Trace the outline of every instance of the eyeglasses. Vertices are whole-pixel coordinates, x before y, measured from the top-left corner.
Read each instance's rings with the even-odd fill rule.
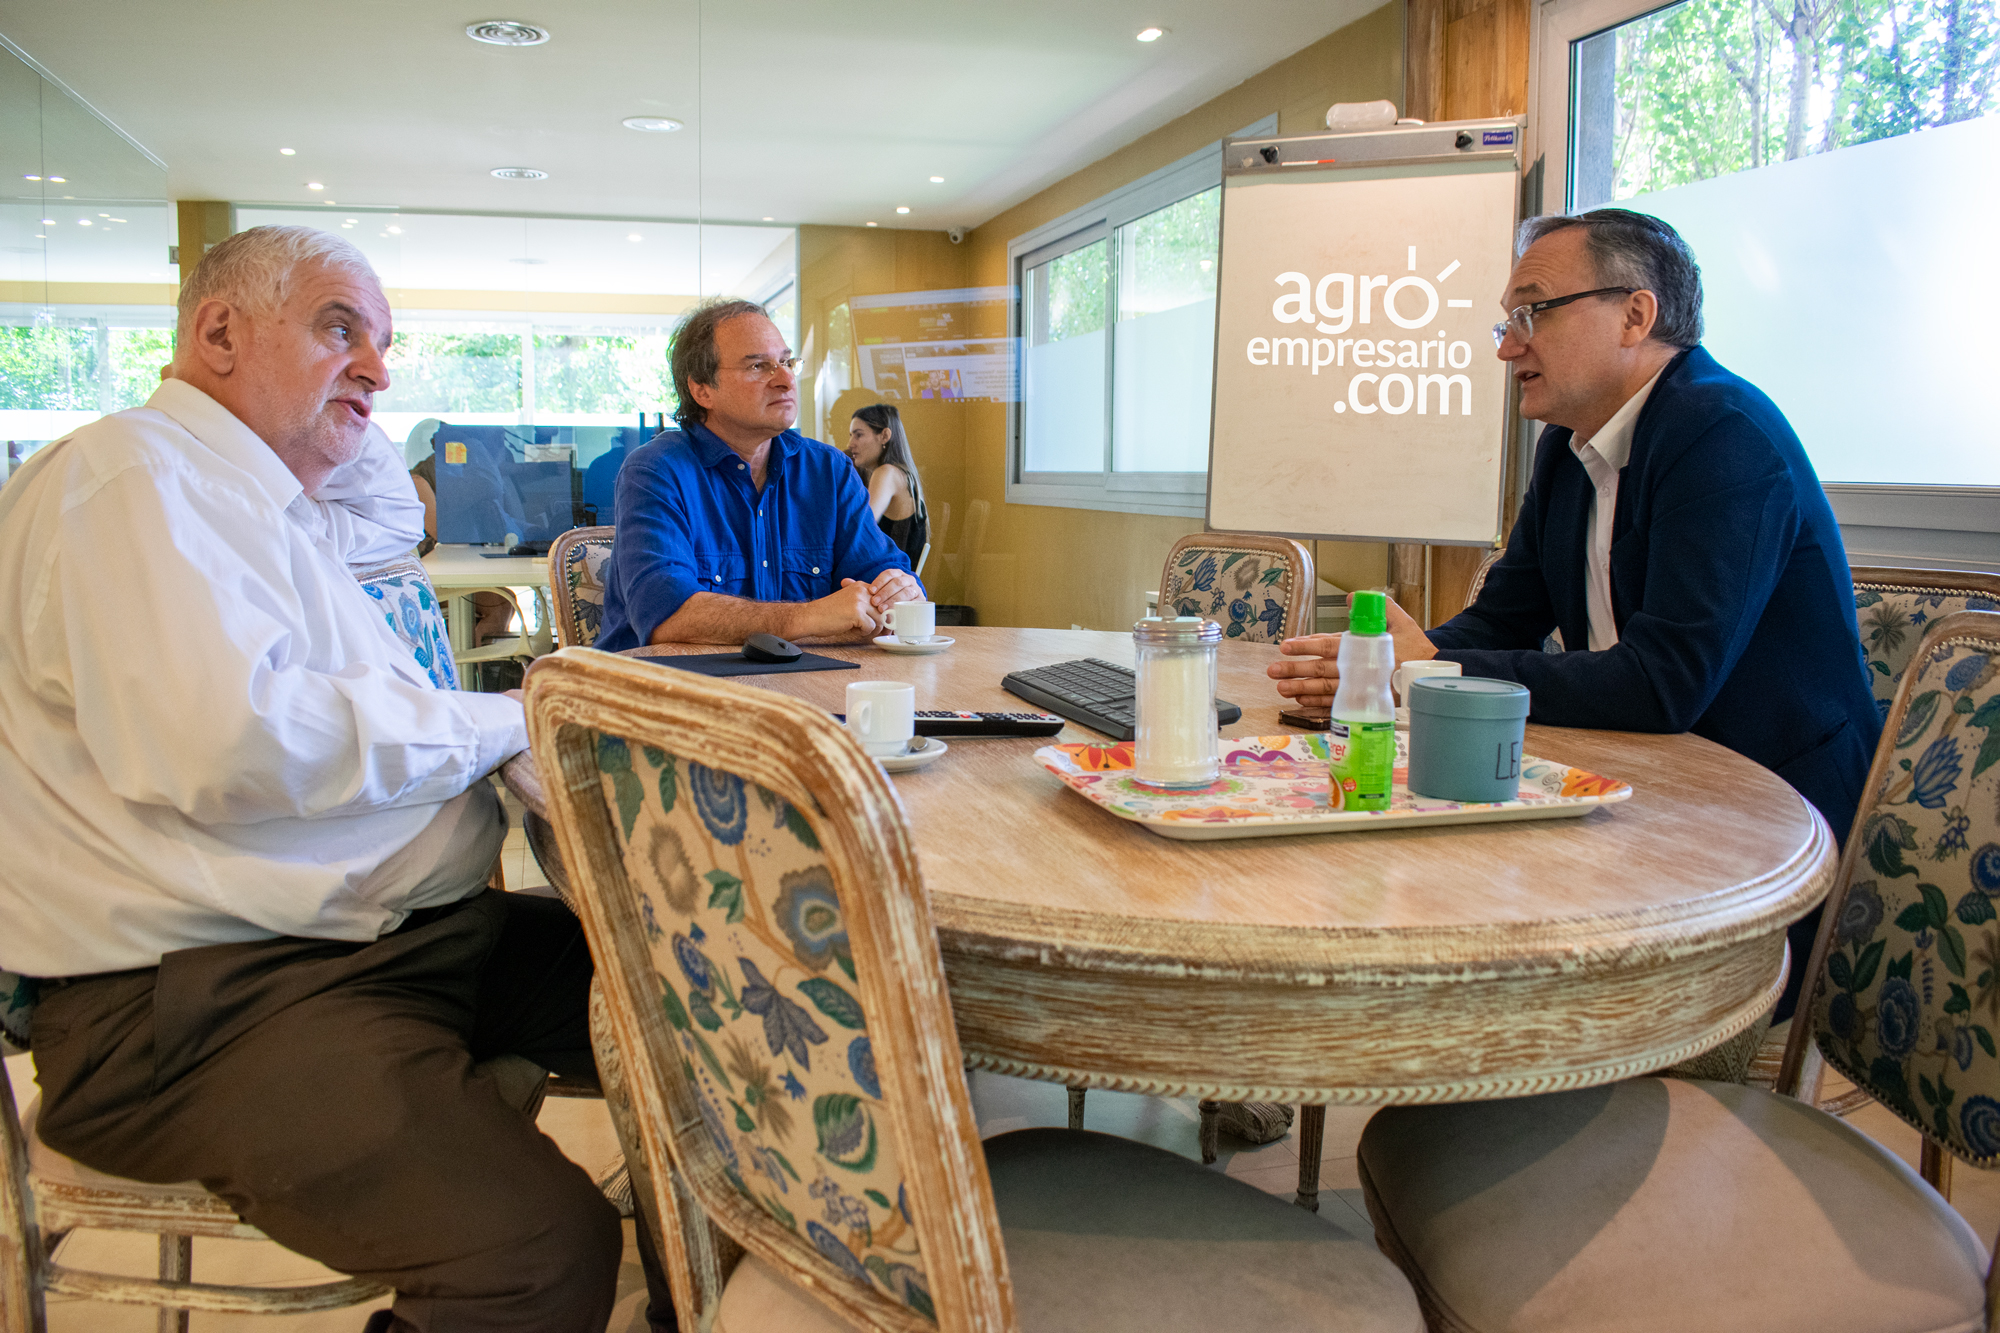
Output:
[[[1497,348],[1503,343],[1509,331],[1513,332],[1523,344],[1534,336],[1534,315],[1590,297],[1612,294],[1628,295],[1640,290],[1628,287],[1608,287],[1564,296],[1513,308],[1506,320],[1493,326],[1491,331]]]
[[[752,379],[758,381],[768,381],[777,375],[781,370],[787,373],[796,373],[802,362],[801,358],[794,356],[776,360],[760,358],[738,368]]]

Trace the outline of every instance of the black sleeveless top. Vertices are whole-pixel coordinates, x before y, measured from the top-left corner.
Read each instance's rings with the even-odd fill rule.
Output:
[[[928,519],[924,509],[920,508],[904,519],[892,520],[885,517],[878,521],[880,529],[906,554],[910,567],[914,571],[928,541]]]

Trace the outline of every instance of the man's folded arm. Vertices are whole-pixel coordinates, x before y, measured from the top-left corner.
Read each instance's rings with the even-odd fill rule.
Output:
[[[170,806],[199,823],[252,823],[276,817],[315,817],[442,801],[461,792],[527,743],[521,707],[503,696],[436,690],[385,665],[395,653],[384,625],[381,652],[350,653],[346,667],[331,673],[296,664],[306,654],[293,640],[314,617],[285,579],[284,542],[265,533],[270,517],[213,492],[193,493],[169,520],[157,496],[161,478],[135,467],[112,479],[65,514],[41,619],[49,650],[36,686],[46,701],[72,707],[79,734],[115,794],[137,803]]]
[[[1514,680],[1530,689],[1534,721],[1553,725],[1673,733],[1689,730],[1704,714],[1748,645],[1796,541],[1799,519],[1790,474],[1782,469],[1748,477],[1695,465],[1681,468],[1692,484],[1664,489],[1648,530],[1646,604],[1628,617],[1617,644],[1604,651],[1548,654],[1535,650],[1440,647],[1439,657],[1461,663],[1467,675]]]
[[[614,494],[614,522],[616,526],[615,566],[627,620],[640,644],[657,641],[654,636],[702,588],[693,559],[693,545],[686,516],[679,500],[661,474],[651,468],[627,466],[619,471]]]
[[[835,533],[834,576],[836,586],[843,577],[868,584],[886,570],[895,569],[909,573],[919,589],[923,586],[915,577],[908,557],[881,529],[869,505],[867,492],[855,470],[850,468],[836,475],[835,511],[838,516]]]

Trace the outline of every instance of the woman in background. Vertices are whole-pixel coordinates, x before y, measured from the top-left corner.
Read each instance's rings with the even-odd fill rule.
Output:
[[[859,408],[851,417],[847,455],[854,463],[868,489],[870,506],[882,531],[905,552],[915,572],[928,542],[928,519],[920,481],[898,411],[892,404],[878,403]]]

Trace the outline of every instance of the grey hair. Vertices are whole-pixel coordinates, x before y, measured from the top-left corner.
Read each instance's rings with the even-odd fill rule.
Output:
[[[1700,343],[1703,333],[1701,272],[1690,247],[1674,228],[1658,218],[1624,209],[1600,209],[1576,215],[1555,215],[1529,218],[1519,225],[1516,256],[1544,237],[1576,226],[1586,228],[1586,248],[1599,285],[1628,287],[1653,292],[1659,307],[1651,338],[1684,350]]]
[[[283,305],[296,270],[316,262],[379,283],[379,278],[362,252],[349,242],[333,234],[303,226],[261,226],[237,233],[208,249],[182,285],[178,300],[177,343],[182,349],[191,345],[195,315],[204,300],[220,299],[256,314],[267,314]]]
[[[752,314],[769,317],[764,307],[748,300],[716,298],[699,305],[685,316],[675,329],[670,347],[670,366],[678,401],[674,416],[682,425],[704,422],[708,413],[693,397],[689,389],[692,384],[714,385],[721,364],[716,345],[717,331],[722,324],[741,315]]]

